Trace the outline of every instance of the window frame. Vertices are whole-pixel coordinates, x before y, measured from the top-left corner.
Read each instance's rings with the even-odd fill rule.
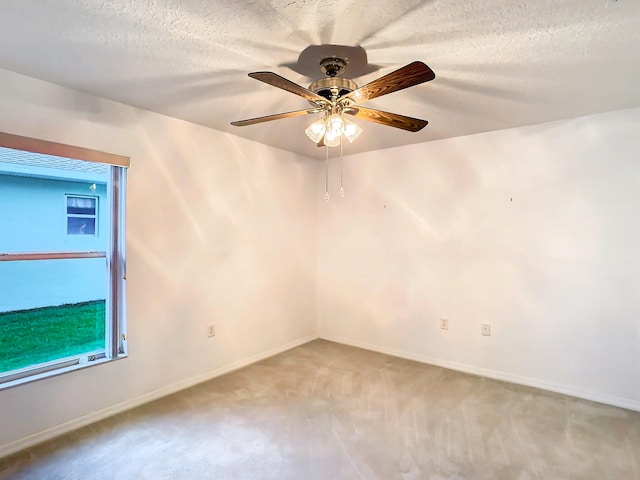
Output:
[[[66,227],[66,236],[89,235],[96,237],[99,236],[99,211],[100,205],[98,196],[92,195],[71,194],[67,193],[65,196],[65,205]],[[69,213],[68,198],[89,199],[93,199],[95,203],[94,210],[94,214],[89,214]],[[94,220],[94,232],[90,234],[73,233],[69,233],[69,218],[85,218]]]
[[[42,260],[77,258],[107,258],[107,295],[105,313],[105,351],[92,352],[33,365],[17,370],[0,373],[0,390],[61,374],[127,357],[126,326],[126,241],[125,237],[126,203],[126,176],[130,161],[129,157],[90,149],[0,132],[0,147],[30,152],[110,165],[108,195],[111,218],[108,247],[106,252],[21,252],[4,254],[0,251],[0,262],[9,261]],[[96,198],[96,230],[94,235],[98,234],[98,198]],[[65,195],[65,218],[70,217],[66,210],[68,195]],[[71,194],[71,196],[84,196]]]

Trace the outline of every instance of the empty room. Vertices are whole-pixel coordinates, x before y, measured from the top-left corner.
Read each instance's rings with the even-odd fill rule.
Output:
[[[227,0],[3,0],[0,5],[0,480],[9,479],[603,479],[640,480],[640,19],[640,3],[634,0],[371,0],[259,0],[242,2]]]

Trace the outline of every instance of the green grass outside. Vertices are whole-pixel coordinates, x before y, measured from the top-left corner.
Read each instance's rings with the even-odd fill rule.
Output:
[[[105,349],[105,300],[95,301],[0,313],[0,372],[4,372],[79,354]]]

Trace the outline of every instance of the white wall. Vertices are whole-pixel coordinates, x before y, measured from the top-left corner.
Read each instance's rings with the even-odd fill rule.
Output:
[[[0,456],[60,432],[314,337],[317,313],[323,337],[476,372],[595,398],[640,410],[640,270],[638,213],[640,205],[640,109],[631,110],[346,157],[346,198],[323,203],[318,187],[321,163],[201,127],[82,94],[0,70],[0,130],[132,156],[128,190],[128,333],[130,354],[127,359],[0,391]],[[480,337],[480,322],[492,322],[492,337]],[[217,337],[205,338],[206,324],[217,324]],[[451,319],[448,332],[437,328],[441,315]],[[333,169],[332,188],[339,182],[337,169]]]
[[[640,410],[640,108],[345,157],[346,198],[320,204],[318,314],[322,337],[473,372],[560,391]],[[492,337],[480,335],[481,322],[491,322]],[[449,331],[439,329],[440,316],[449,318]],[[332,184],[340,183],[334,165]]]
[[[315,337],[316,179],[316,162],[206,128],[110,102],[5,71],[0,71],[0,131],[87,147],[132,156],[128,179],[127,224],[128,267],[127,272],[129,358],[0,391],[0,456],[90,420],[187,385],[213,374]],[[206,337],[206,324],[216,323],[217,335],[212,340]]]

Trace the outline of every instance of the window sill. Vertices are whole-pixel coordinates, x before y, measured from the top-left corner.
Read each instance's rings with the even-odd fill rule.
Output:
[[[2,376],[0,376],[0,391],[19,386],[40,380],[50,378],[55,376],[62,375],[79,370],[105,364],[122,359],[127,358],[128,354],[121,354],[114,358],[101,358],[91,361],[87,361],[78,357],[52,362],[50,369],[41,373],[37,373],[12,380],[2,381]],[[73,364],[65,366],[67,362],[73,362]],[[61,365],[59,367],[55,365]]]

